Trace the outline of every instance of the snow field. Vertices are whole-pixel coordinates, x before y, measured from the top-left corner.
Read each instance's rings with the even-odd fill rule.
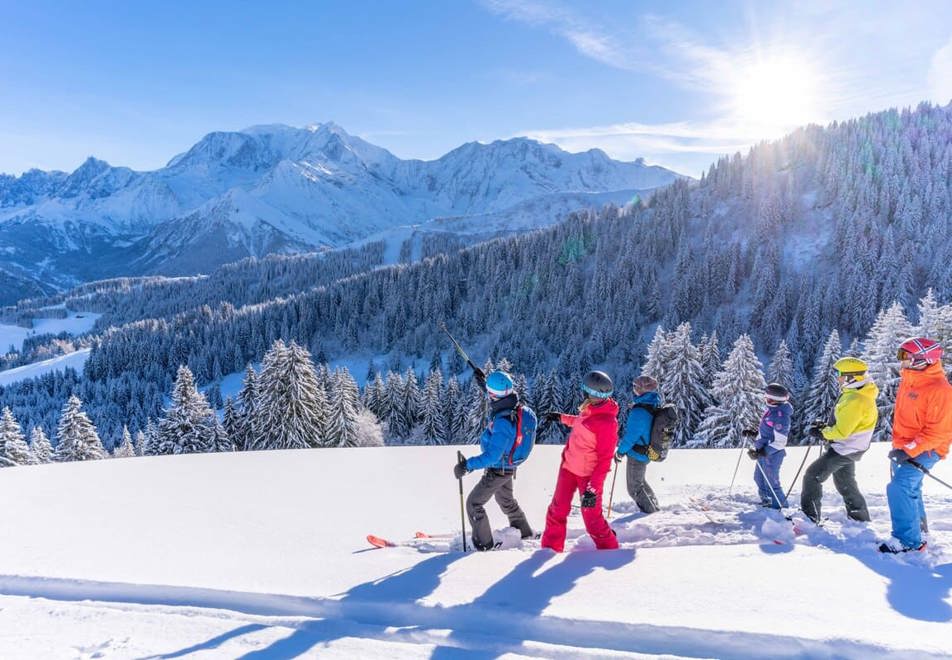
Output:
[[[5,351],[12,345],[16,350],[20,350],[25,339],[33,335],[48,334],[58,334],[62,332],[66,332],[72,335],[79,335],[90,331],[101,314],[86,312],[72,312],[65,318],[42,318],[33,320],[32,328],[26,328],[16,325],[0,324],[0,350]]]
[[[859,464],[858,479],[869,500],[873,524],[848,522],[831,483],[826,486],[824,528],[805,526],[797,537],[779,516],[754,506],[753,462],[743,459],[733,500],[726,492],[739,450],[677,450],[647,472],[664,510],[648,517],[638,513],[624,490],[624,464],[619,470],[612,521],[623,547],[615,552],[594,552],[575,511],[566,553],[558,555],[513,538],[494,502],[487,505],[492,523],[513,549],[484,554],[431,551],[458,544],[458,537],[431,540],[429,548],[370,549],[364,538],[368,532],[403,542],[418,531],[453,534],[459,527],[458,489],[451,472],[458,446],[256,452],[125,459],[0,470],[0,501],[9,502],[0,553],[0,655],[4,657],[296,657],[644,657],[942,657],[947,654],[952,613],[952,495],[931,481],[925,487],[932,531],[930,551],[916,556],[882,557],[872,542],[888,534],[886,445],[875,445]],[[541,445],[517,476],[515,491],[532,524],[541,531],[562,448]],[[781,479],[788,486],[805,450],[795,447],[786,459]],[[937,476],[949,477],[949,464],[939,463]],[[464,478],[467,492],[479,475]]]
[[[81,373],[92,349],[86,348],[49,359],[6,370],[0,372],[0,386],[6,386],[24,380],[38,377],[53,371],[61,371],[67,368],[71,368]]]

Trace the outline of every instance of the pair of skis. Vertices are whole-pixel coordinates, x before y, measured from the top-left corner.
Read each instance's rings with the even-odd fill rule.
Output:
[[[395,542],[388,539],[371,534],[366,537],[371,546],[378,548],[408,547],[416,547],[425,546],[434,540],[445,541],[455,538],[457,534],[431,535],[417,530],[412,540],[401,542]]]

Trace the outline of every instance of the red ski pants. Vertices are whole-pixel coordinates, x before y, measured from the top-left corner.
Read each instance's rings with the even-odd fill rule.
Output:
[[[576,491],[581,496],[589,482],[589,477],[580,477],[561,467],[553,497],[547,511],[545,529],[541,541],[541,546],[559,552],[563,552],[566,533],[566,523]],[[617,549],[619,545],[615,534],[602,514],[602,484],[593,484],[596,488],[596,503],[594,507],[582,508],[581,511],[585,527],[598,549]]]

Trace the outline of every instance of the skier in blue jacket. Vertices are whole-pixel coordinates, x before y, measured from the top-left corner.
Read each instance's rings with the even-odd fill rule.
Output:
[[[656,497],[651,487],[646,483],[645,476],[649,461],[648,450],[655,411],[661,404],[657,380],[648,376],[640,376],[634,380],[633,387],[635,398],[630,407],[624,433],[617,446],[615,459],[618,463],[627,456],[626,479],[628,493],[635,502],[641,512],[648,514],[657,512],[660,508]]]
[[[480,551],[494,549],[494,541],[489,521],[484,506],[493,496],[512,526],[519,530],[522,538],[531,538],[534,534],[513,493],[513,482],[516,472],[516,466],[512,464],[511,458],[517,434],[516,417],[519,403],[512,378],[505,372],[496,370],[483,377],[481,372],[476,374],[477,381],[482,384],[490,399],[489,424],[480,437],[480,454],[458,463],[454,468],[454,477],[460,478],[470,471],[484,469],[483,476],[467,497],[466,510],[471,524],[473,546]],[[534,413],[527,406],[522,406],[520,414],[533,416],[532,424],[534,428]]]
[[[748,456],[757,462],[754,477],[763,506],[776,509],[788,506],[779,477],[780,469],[786,453],[785,449],[790,431],[793,409],[789,401],[789,391],[782,384],[772,383],[765,387],[766,408],[757,431],[745,431],[744,435],[757,437],[753,447],[748,450]]]

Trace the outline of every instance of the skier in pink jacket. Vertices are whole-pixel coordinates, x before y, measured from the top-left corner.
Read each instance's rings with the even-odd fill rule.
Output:
[[[547,419],[561,422],[572,429],[564,449],[555,491],[547,512],[545,529],[540,545],[561,553],[564,549],[567,519],[575,492],[580,495],[582,516],[586,529],[598,549],[618,549],[618,542],[615,534],[602,514],[602,497],[603,485],[612,463],[617,442],[619,405],[612,399],[613,387],[610,377],[603,372],[593,371],[585,377],[582,388],[586,396],[577,416],[551,412],[546,414]]]

